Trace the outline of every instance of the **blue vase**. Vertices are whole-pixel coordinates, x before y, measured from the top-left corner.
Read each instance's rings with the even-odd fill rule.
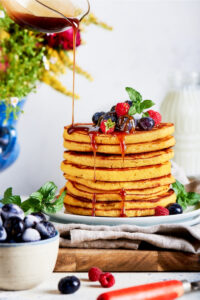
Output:
[[[4,104],[1,104],[0,107],[0,172],[4,170],[9,167],[9,166],[15,162],[19,155],[20,149],[17,139],[17,129],[16,131],[17,120],[13,118],[15,117],[14,116],[12,112],[8,120],[6,121],[5,122],[6,118],[5,110],[6,108]],[[21,109],[22,109],[26,100],[24,99],[19,102],[17,106]],[[20,113],[19,111],[18,115],[18,117]]]

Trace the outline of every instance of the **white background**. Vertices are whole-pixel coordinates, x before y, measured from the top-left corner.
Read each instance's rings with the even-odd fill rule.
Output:
[[[83,35],[83,39],[88,43],[77,50],[77,62],[94,76],[94,82],[91,83],[77,75],[76,90],[81,96],[81,100],[76,102],[76,121],[90,121],[92,114],[96,111],[109,109],[113,104],[126,98],[124,86],[132,86],[141,92],[145,98],[151,99],[160,104],[166,91],[168,75],[175,70],[188,71],[200,71],[200,1],[187,0],[189,1],[177,0],[172,1],[158,0],[91,0],[91,10],[101,19],[114,26],[113,33],[93,26],[89,27]],[[52,180],[60,187],[65,184],[60,167],[63,152],[62,141],[63,126],[71,122],[71,100],[44,85],[40,85],[36,94],[30,95],[24,109],[25,113],[21,117],[18,124],[19,140],[21,147],[21,154],[16,163],[7,170],[0,174],[0,194],[9,186],[13,186],[16,193],[27,194],[37,190],[45,181]],[[72,75],[69,71],[64,79],[69,89],[72,84]]]

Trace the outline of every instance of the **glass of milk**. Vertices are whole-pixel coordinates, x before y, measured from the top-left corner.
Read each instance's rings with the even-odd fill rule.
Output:
[[[193,72],[191,73],[175,73],[171,78],[170,87],[161,105],[161,111],[163,118],[163,122],[173,122],[175,125],[175,136],[176,140],[175,153],[174,161],[182,167],[183,167],[188,177],[195,177],[200,175],[200,73]]]

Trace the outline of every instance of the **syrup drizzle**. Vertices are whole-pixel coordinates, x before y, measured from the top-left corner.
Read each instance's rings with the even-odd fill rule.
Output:
[[[96,193],[93,194],[92,205],[92,216],[95,217],[96,215],[96,210],[95,206],[96,202]]]
[[[122,188],[120,192],[120,195],[122,199],[122,203],[121,201],[122,205],[121,210],[120,217],[127,217],[126,213],[125,212],[125,202],[126,194],[126,190]]]

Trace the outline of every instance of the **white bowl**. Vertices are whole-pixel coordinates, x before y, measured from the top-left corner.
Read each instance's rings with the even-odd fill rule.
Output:
[[[58,253],[59,243],[59,233],[57,232],[56,236],[52,238],[36,242],[24,243],[0,243],[0,289],[7,290],[23,290],[30,289],[36,286],[44,281],[52,272],[55,266],[56,261]]]

